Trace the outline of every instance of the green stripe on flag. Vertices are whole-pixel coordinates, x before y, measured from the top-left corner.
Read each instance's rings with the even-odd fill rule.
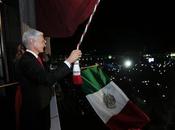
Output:
[[[108,77],[106,73],[104,73],[98,65],[94,65],[96,66],[92,66],[88,67],[81,72],[82,77],[84,81],[83,83],[82,90],[85,94],[88,94],[93,93],[99,90],[104,87],[104,86],[110,82],[110,78]]]

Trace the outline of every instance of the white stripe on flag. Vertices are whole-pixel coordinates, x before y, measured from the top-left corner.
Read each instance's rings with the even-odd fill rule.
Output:
[[[93,108],[98,115],[103,121],[104,123],[108,123],[107,122],[112,116],[117,114],[122,110],[129,100],[129,99],[117,85],[112,81],[109,83],[104,87],[98,91],[92,94],[88,94],[86,97],[91,105],[92,105]],[[116,106],[115,108],[108,108],[105,104],[103,100],[104,93],[113,95],[114,99],[115,97],[116,104],[115,102]]]

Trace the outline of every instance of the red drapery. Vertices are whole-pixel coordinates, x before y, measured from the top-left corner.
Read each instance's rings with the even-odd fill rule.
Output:
[[[22,101],[22,97],[21,90],[20,86],[17,86],[16,90],[15,99],[15,105],[16,119],[16,130],[19,130],[20,128],[20,112]]]

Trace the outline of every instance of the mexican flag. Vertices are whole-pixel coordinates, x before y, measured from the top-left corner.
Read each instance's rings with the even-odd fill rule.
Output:
[[[102,70],[99,66],[95,65],[96,66],[91,66],[86,68],[82,70],[82,77],[84,81],[82,88],[82,90],[86,95],[86,97],[96,113],[107,126],[112,130],[136,130],[143,128],[150,120],[148,116],[130,100],[120,88],[112,81],[110,79]]]
[[[73,36],[79,25],[89,18],[92,13],[96,3],[97,3],[97,0],[35,0],[36,18],[36,25],[37,29],[43,32],[46,36],[55,37],[63,37],[61,38]]]

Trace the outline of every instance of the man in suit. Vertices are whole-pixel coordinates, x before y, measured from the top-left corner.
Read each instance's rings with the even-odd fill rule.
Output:
[[[52,93],[52,87],[54,83],[60,80],[70,73],[71,71],[71,64],[75,62],[77,59],[81,57],[81,51],[79,50],[73,50],[69,56],[62,64],[58,65],[57,69],[52,72],[47,72],[43,65],[38,58],[38,54],[43,52],[46,45],[46,41],[44,39],[43,33],[39,31],[34,29],[31,29],[23,33],[23,45],[25,46],[26,50],[22,57],[19,60],[17,69],[18,71],[18,79],[21,87],[22,97],[21,116],[20,121],[21,119],[21,130],[50,130],[50,101]]]

